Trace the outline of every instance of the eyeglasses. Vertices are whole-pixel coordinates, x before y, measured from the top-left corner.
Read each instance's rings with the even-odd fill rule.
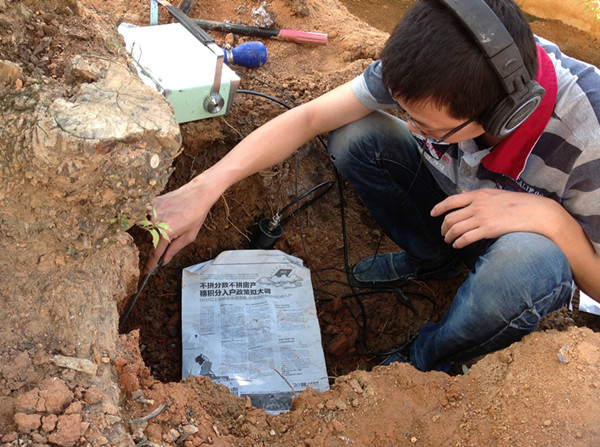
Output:
[[[458,126],[454,128],[439,138],[435,138],[428,133],[423,130],[417,125],[414,122],[410,116],[407,112],[396,100],[392,95],[392,98],[398,107],[399,111],[400,117],[411,124],[415,128],[425,137],[433,142],[437,144],[442,143],[447,139],[464,128],[475,120],[475,117],[471,118]]]

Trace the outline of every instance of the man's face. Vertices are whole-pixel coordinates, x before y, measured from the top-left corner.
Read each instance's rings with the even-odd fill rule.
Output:
[[[485,132],[482,126],[472,119],[464,120],[458,120],[450,116],[445,110],[441,109],[431,101],[416,103],[409,103],[403,102],[400,98],[395,100],[404,113],[409,130],[437,142],[454,143],[471,139],[481,136]]]

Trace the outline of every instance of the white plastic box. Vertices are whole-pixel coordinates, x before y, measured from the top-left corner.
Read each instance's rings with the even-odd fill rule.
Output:
[[[179,23],[141,27],[123,22],[117,29],[125,41],[127,51],[131,57],[143,82],[163,94],[173,106],[176,120],[181,123],[203,119],[226,114],[229,110],[235,93],[239,85],[240,79],[227,65],[223,64],[219,93],[224,100],[224,105],[217,113],[209,113],[204,106],[204,100],[211,94],[217,66],[217,55],[203,43],[196,38]]]

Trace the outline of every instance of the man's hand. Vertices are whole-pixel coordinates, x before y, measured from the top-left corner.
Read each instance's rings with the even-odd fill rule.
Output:
[[[155,198],[153,204],[157,214],[155,221],[168,223],[170,227],[169,236],[170,242],[161,237],[158,245],[151,253],[144,269],[145,274],[153,270],[159,259],[163,257],[163,264],[167,263],[184,247],[194,241],[213,203],[209,200],[203,199],[202,187],[193,181],[176,190]]]
[[[532,194],[511,191],[491,189],[481,189],[451,196],[436,205],[431,211],[431,215],[435,217],[446,214],[441,229],[446,242],[451,243],[453,247],[459,249],[479,240],[496,238],[511,232],[531,232],[546,235],[544,229],[552,226],[554,221],[557,225],[561,217],[556,214],[556,208],[550,199]]]
[[[580,224],[557,202],[551,199],[527,193],[490,189],[481,189],[451,196],[434,206],[430,214],[435,217],[446,214],[443,221],[441,231],[446,241],[456,248],[462,248],[480,239],[493,239],[511,232],[527,232],[540,234],[550,239],[563,251],[570,265],[575,281],[580,289],[600,303],[600,259]]]

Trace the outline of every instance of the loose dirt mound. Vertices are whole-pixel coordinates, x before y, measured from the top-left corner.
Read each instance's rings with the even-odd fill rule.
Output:
[[[461,281],[412,285],[410,289],[432,299],[415,300],[416,316],[390,296],[372,296],[358,302],[345,284],[345,248],[350,264],[375,251],[382,235],[350,189],[342,182],[346,236],[342,235],[340,195],[335,187],[287,225],[277,248],[303,259],[311,268],[332,390],[326,393],[302,392],[290,413],[272,417],[205,378],[180,380],[180,269],[211,258],[225,249],[248,248],[252,226],[322,181],[337,180],[320,141],[311,142],[289,160],[244,181],[227,192],[212,211],[199,238],[150,280],[120,337],[117,332],[118,314],[137,286],[138,270],[150,248],[148,234],[136,228],[126,233],[121,225],[145,215],[152,197],[162,189],[174,189],[222,157],[241,138],[285,108],[259,96],[238,94],[227,116],[176,126],[166,102],[150,91],[138,94],[115,26],[124,21],[140,25],[148,24],[149,0],[0,1],[0,80],[3,120],[0,130],[2,247],[1,274],[3,304],[0,314],[0,438],[3,445],[180,445],[262,446],[388,445],[592,446],[600,443],[598,376],[600,361],[598,319],[563,310],[544,321],[540,330],[514,345],[450,375],[419,372],[408,366],[376,367],[381,353],[406,341],[437,306],[436,319],[443,312]],[[388,35],[355,18],[336,0],[275,0],[265,5],[276,20],[276,27],[329,33],[330,44],[324,48],[267,40],[268,64],[258,69],[243,69],[242,89],[259,91],[291,103],[280,91],[300,104],[358,75],[377,55]],[[531,19],[537,33],[563,44],[565,52],[597,64],[596,40],[559,23]],[[252,10],[260,4],[213,0],[200,2],[189,13],[194,17],[252,24]],[[104,95],[114,90],[117,101],[136,96],[143,107],[134,119],[112,113]],[[238,44],[244,39],[213,33],[219,42]],[[90,102],[107,108],[91,116]],[[395,248],[384,237],[379,250]],[[162,9],[160,23],[171,21]],[[399,12],[412,2],[398,2]],[[363,331],[363,308],[369,331]],[[109,79],[128,79],[116,86]]]

